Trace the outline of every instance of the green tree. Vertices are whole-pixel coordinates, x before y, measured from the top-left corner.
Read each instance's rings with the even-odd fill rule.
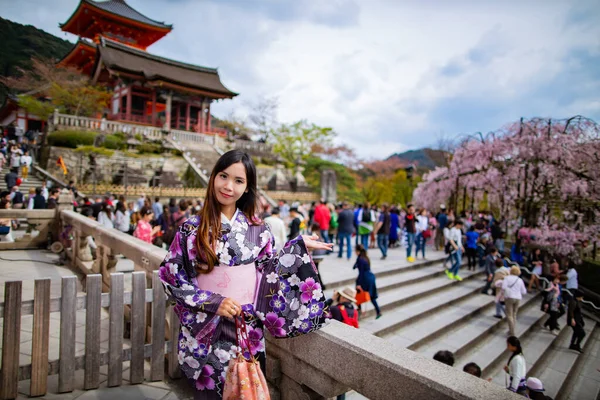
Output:
[[[299,161],[306,162],[311,154],[312,149],[316,144],[325,145],[330,145],[336,134],[331,127],[320,127],[305,120],[301,120],[292,124],[282,124],[277,128],[272,131],[271,136],[273,143],[273,151],[283,159],[287,167],[293,167]]]
[[[21,93],[20,100],[20,105],[30,111],[37,110],[46,115],[47,106],[41,103],[50,104],[53,108],[67,114],[86,116],[94,116],[103,111],[107,106],[111,96],[105,88],[91,84],[88,77],[84,76],[74,69],[57,67],[51,62],[32,59],[32,70],[22,70],[22,76],[16,77],[0,77],[0,82],[16,93]]]

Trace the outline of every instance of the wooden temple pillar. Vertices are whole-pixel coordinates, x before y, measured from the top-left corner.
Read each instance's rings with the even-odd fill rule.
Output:
[[[179,101],[177,104],[177,111],[176,118],[175,129],[179,129],[181,114],[181,104]]]
[[[197,123],[195,127],[196,132],[201,133],[202,133],[202,121],[203,121],[202,117],[203,111],[202,113],[202,108],[200,108],[197,113]]]
[[[156,90],[153,90],[152,95],[152,105],[151,114],[152,112],[151,118],[151,122],[152,126],[156,126]]]
[[[191,104],[192,103],[188,102],[186,104],[186,125],[185,129],[186,131],[190,131],[190,118],[191,108]]]
[[[132,85],[128,85],[127,89],[126,102],[126,119],[127,121],[131,121],[131,117],[132,97],[132,89],[133,91]]]
[[[206,132],[211,132],[211,116],[210,107],[210,103],[208,103],[206,119],[207,123],[206,124]]]
[[[206,119],[205,115],[206,103],[204,99],[203,98],[201,106],[201,109],[199,113],[199,127],[198,132],[201,133],[206,133],[205,124]]]
[[[171,122],[172,102],[172,95],[171,93],[167,93],[166,98],[166,107],[165,114],[166,118],[165,120],[166,130],[170,130],[171,128]]]

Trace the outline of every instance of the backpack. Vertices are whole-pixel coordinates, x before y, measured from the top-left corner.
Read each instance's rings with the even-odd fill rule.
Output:
[[[16,191],[14,196],[12,202],[13,205],[18,204],[23,204],[24,202],[24,197],[22,193],[18,191]]]
[[[364,210],[363,208],[362,218],[362,222],[371,222],[371,210]]]
[[[342,322],[348,325],[352,326],[356,328],[359,328],[358,317],[358,310],[354,310],[354,314],[353,317],[349,317],[347,312],[344,306],[340,304],[339,309],[342,316]]]

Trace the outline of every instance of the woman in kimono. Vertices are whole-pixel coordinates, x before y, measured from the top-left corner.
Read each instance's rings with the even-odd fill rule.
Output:
[[[256,219],[256,170],[251,158],[243,151],[233,150],[226,153],[219,159],[210,176],[205,203],[199,215],[190,217],[178,230],[169,251],[159,270],[160,277],[170,298],[176,303],[174,309],[181,322],[178,356],[181,369],[197,390],[195,399],[220,399],[230,359],[237,357],[238,351],[234,318],[242,316],[247,324],[250,350],[253,356],[260,360],[264,371],[265,349],[264,329],[277,338],[292,337],[319,329],[326,320],[325,299],[310,252],[318,249],[331,250],[331,244],[317,242],[315,236],[299,236],[287,242],[279,253],[274,252],[274,238],[268,226]]]

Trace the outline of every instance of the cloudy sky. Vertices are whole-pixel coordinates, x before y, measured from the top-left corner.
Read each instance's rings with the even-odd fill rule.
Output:
[[[233,111],[242,116],[247,112],[247,103],[260,96],[278,96],[280,103],[278,119],[287,123],[304,118],[316,123],[333,127],[338,134],[338,140],[354,148],[361,157],[382,158],[394,152],[436,144],[441,137],[449,138],[475,132],[493,130],[520,117],[549,116],[560,118],[581,114],[600,121],[600,6],[596,0],[585,1],[531,0],[526,1],[438,0],[417,1],[391,0],[127,0],[128,4],[149,17],[175,25],[173,32],[148,49],[153,53],[183,61],[218,68],[225,86],[241,94],[235,100],[220,102],[213,110],[216,116],[224,116]],[[66,21],[78,4],[78,0],[0,0],[0,15],[16,22],[30,24],[72,41],[76,38],[59,30],[58,23]]]

